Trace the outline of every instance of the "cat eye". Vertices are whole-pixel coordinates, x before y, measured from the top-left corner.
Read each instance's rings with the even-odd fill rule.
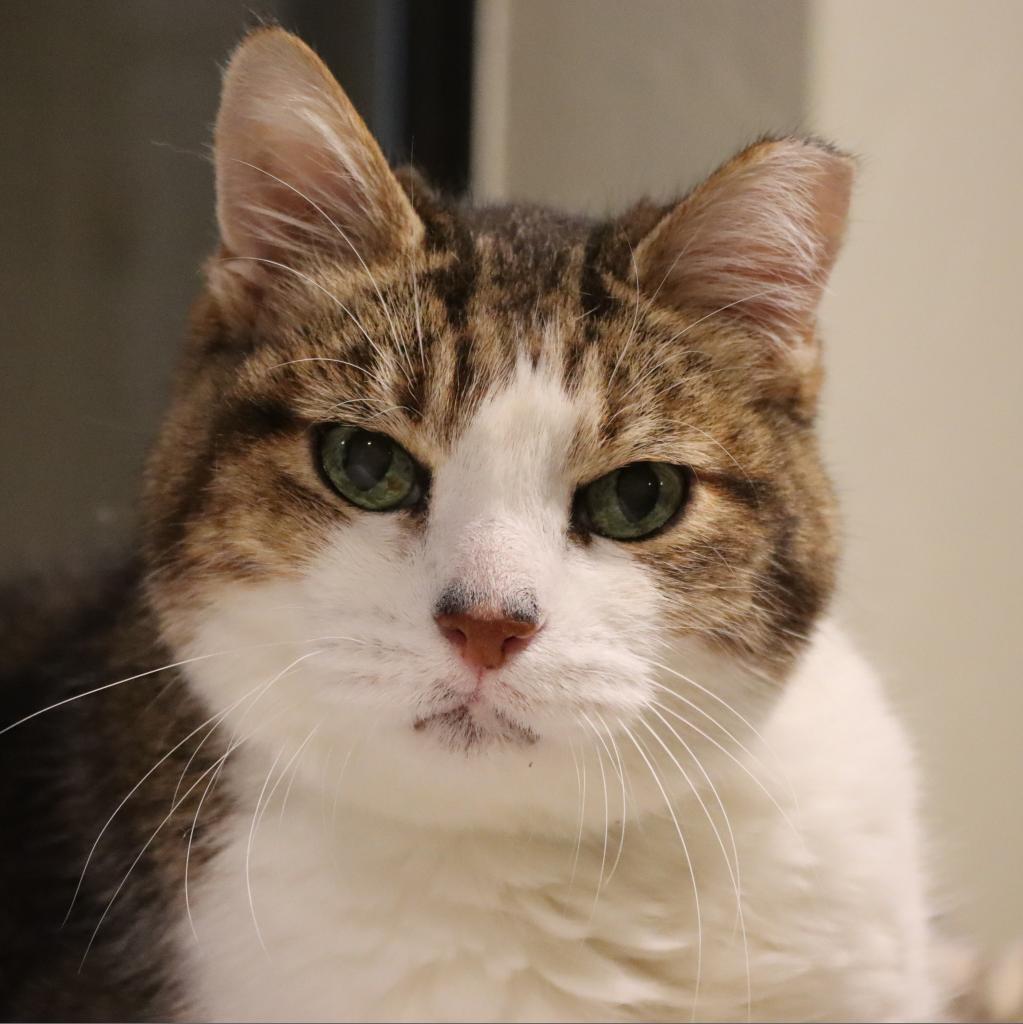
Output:
[[[322,431],[319,438],[319,459],[323,474],[335,490],[343,497],[360,508],[371,511],[389,511],[414,505],[423,494],[423,473],[407,451],[386,435],[346,425],[332,425]]]
[[[613,471],[581,489],[577,499],[577,514],[587,529],[606,537],[617,540],[636,540],[651,536],[670,523],[683,507],[689,492],[689,475],[684,468],[662,462],[636,462]]]

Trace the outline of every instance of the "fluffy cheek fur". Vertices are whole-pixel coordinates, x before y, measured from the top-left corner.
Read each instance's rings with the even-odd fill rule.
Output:
[[[295,772],[371,809],[425,821],[563,829],[578,827],[580,798],[579,751],[600,747],[610,774],[641,756],[630,730],[656,762],[659,739],[675,713],[716,718],[722,700],[739,707],[743,716],[757,718],[775,689],[692,640],[672,635],[659,575],[627,546],[596,538],[586,545],[572,540],[567,527],[573,484],[565,453],[585,411],[542,376],[520,368],[510,386],[483,404],[434,476],[430,512],[425,524],[401,515],[359,513],[321,533],[298,572],[266,582],[223,582],[207,587],[199,614],[176,613],[175,632],[185,639],[183,657],[225,652],[193,663],[188,671],[214,713],[224,712],[234,738],[274,757],[295,757]],[[539,610],[543,627],[529,646],[484,678],[483,737],[474,742],[428,717],[463,706],[478,681],[438,629],[432,616],[440,594],[456,585],[498,606],[527,594]],[[698,729],[688,734],[689,751],[712,763],[717,752]],[[639,804],[658,805],[664,796],[653,782],[630,795]],[[604,828],[606,807],[587,804],[595,828]],[[713,678],[713,698],[699,680]]]

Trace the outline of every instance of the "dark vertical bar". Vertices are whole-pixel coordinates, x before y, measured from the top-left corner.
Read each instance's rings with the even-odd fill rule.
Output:
[[[406,160],[404,142],[408,132],[406,71],[409,59],[409,3],[405,0],[378,0],[374,9],[375,21],[372,41],[374,57],[373,89],[374,95],[373,114],[374,122],[371,126],[381,147],[392,160]]]
[[[466,189],[469,179],[474,0],[347,0],[343,3],[326,3],[321,0],[292,0],[285,7],[284,23],[312,44],[339,79],[389,157],[396,162],[414,161],[435,185],[452,193]]]
[[[474,5],[473,0],[416,0],[408,3],[410,40],[407,70],[407,142],[410,154],[435,185],[448,192],[461,192],[469,185]]]

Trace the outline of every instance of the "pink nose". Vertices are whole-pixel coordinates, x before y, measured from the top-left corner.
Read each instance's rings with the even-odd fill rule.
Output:
[[[485,612],[477,611],[473,614],[437,614],[435,619],[439,628],[446,638],[460,650],[462,656],[472,667],[480,670],[497,668],[503,665],[510,655],[527,646],[538,627],[534,623],[519,619],[500,617],[488,617]]]

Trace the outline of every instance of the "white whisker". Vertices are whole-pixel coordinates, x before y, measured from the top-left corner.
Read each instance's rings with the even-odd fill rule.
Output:
[[[574,744],[569,739],[569,745],[576,771],[577,783],[577,792],[579,799],[579,815],[577,835],[570,876],[569,887],[571,888],[574,883],[579,860],[582,842],[585,808],[585,771],[581,770],[579,760],[576,753]]]
[[[775,286],[747,295],[723,305],[708,313],[671,337],[669,343],[673,342],[707,320],[734,307],[772,293],[784,292],[790,289],[786,286]]]
[[[251,917],[257,938],[264,953],[269,955],[258,921],[254,901],[251,877],[251,857],[258,816],[268,786],[274,771],[284,752],[284,747],[282,747],[268,770],[263,786],[257,799],[253,814],[246,847],[245,864],[245,880],[249,906]]]
[[[102,925],[133,871],[164,826],[198,785],[219,766],[226,762],[231,753],[259,730],[252,731],[244,739],[230,745],[227,751],[208,768],[204,770],[173,805],[141,848],[113,893],[92,932],[78,968],[79,974]],[[312,651],[302,656],[291,663],[262,689],[255,699],[259,700],[278,679],[291,668],[310,657],[320,654],[322,651]]]
[[[738,922],[741,930],[745,966],[747,1018],[751,1017],[752,1009],[751,980],[749,950],[742,898],[742,891],[738,849],[730,820],[719,792],[699,759],[678,733],[656,709],[651,707],[654,714],[682,746],[687,754],[703,775],[714,797],[723,817],[729,837],[734,861],[734,871],[718,827],[697,788],[675,756],[648,722],[641,720],[641,724],[648,730],[678,769],[697,800],[709,823],[721,851],[734,889]]]
[[[309,275],[284,263],[266,258],[253,256],[239,256],[223,257],[219,262],[235,262],[242,261],[259,263],[272,266],[287,271],[322,293],[347,315],[358,328],[380,359],[386,361],[383,352],[369,334],[362,323],[348,307],[336,296]]]
[[[760,731],[744,716],[722,697],[678,670],[657,661],[648,660],[649,664],[680,679],[720,704],[741,722],[776,760],[779,767],[785,763],[772,748]],[[711,716],[698,705],[662,684],[655,684],[697,710],[716,725],[745,752],[755,759],[759,760]],[[671,645],[661,640],[662,645],[672,651]]]
[[[691,1020],[696,1020],[702,971],[703,936],[702,919],[695,868],[682,830],[670,799],[654,767],[639,741],[625,723],[619,719],[618,725],[634,745],[641,758],[649,770],[664,801],[681,844],[693,888],[693,894],[698,936],[697,965],[691,1014]]]
[[[346,232],[341,227],[323,208],[310,197],[293,185],[261,167],[236,157],[237,162],[265,175],[290,190],[312,206],[334,229],[351,250],[369,278],[387,318],[395,342],[404,347],[398,335],[397,328],[389,307],[384,298],[378,283],[365,260]],[[406,372],[406,379],[411,387],[411,380]]]
[[[198,944],[199,940],[191,910],[189,884],[190,857],[195,833],[198,827],[199,819],[203,805],[207,797],[216,785],[224,766],[223,761],[211,776],[199,800],[189,833],[186,849],[183,884],[186,915],[193,938]]]
[[[624,847],[627,813],[627,790],[624,764],[614,736],[610,728],[598,712],[594,711],[594,715],[603,728],[614,754],[614,759],[617,765],[617,774],[620,779],[622,816],[618,847],[617,851],[605,884],[609,884],[613,877],[621,860]]]
[[[177,750],[196,734],[212,722],[212,727],[203,739],[201,745],[230,712],[260,688],[260,684],[224,709],[208,718],[172,747],[147,771],[119,802],[98,833],[88,853],[80,873],[76,887],[62,923],[62,927],[67,924],[79,895],[90,864],[103,836],[118,814],[131,798],[142,786],[171,756]],[[176,802],[181,782],[195,755],[193,752],[186,765],[172,796],[171,804]]]
[[[291,792],[295,782],[299,774],[300,762],[293,758],[294,764],[289,780],[284,792],[278,817],[278,824],[283,822],[286,809]],[[296,756],[302,752],[306,745],[322,724],[321,720],[298,749]],[[285,765],[286,772],[289,765]]]
[[[210,659],[255,650],[278,646],[320,642],[316,637],[309,640],[268,642],[204,654],[174,662],[102,685],[81,693],[70,696],[29,714],[1,729],[0,736],[46,713],[67,705],[73,702],[161,672]],[[337,637],[327,637],[321,639],[348,639]]]
[[[657,701],[653,701],[651,705],[660,709],[678,720],[714,746],[745,773],[770,801],[784,821],[801,842],[805,844],[805,839],[776,798],[764,784],[741,759],[704,731],[682,715]]]
[[[369,377],[383,389],[388,389],[388,383],[365,367],[346,360],[329,357],[301,357],[276,363],[266,368],[266,372],[276,369],[287,367],[293,365],[313,362],[318,363],[336,364],[360,371]],[[374,399],[362,398],[354,401],[377,401]]]
[[[599,747],[595,747],[602,784],[604,808],[604,833],[600,867],[597,884],[595,888],[593,902],[590,913],[591,921],[595,914],[600,893],[604,885],[604,876],[607,859],[608,837],[610,822],[608,789],[602,756]],[[601,739],[596,728],[584,712],[580,712],[583,718],[598,739]]]

